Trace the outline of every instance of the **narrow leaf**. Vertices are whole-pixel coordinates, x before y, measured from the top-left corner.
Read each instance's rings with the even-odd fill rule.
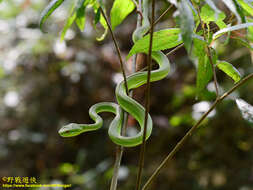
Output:
[[[85,12],[87,4],[84,2],[87,0],[79,0],[77,7],[76,13],[77,15],[76,21],[75,19],[77,25],[81,32],[82,30],[83,32],[85,25],[85,20],[86,22],[85,16]]]
[[[197,76],[197,95],[200,96],[200,95],[205,88],[208,83],[212,78],[212,68],[211,64],[208,59],[207,55],[201,57],[200,56],[198,61]]]
[[[234,4],[233,0],[222,0],[223,2],[232,13],[234,13],[234,14],[236,17],[239,23],[243,22],[242,21],[240,14],[237,12],[237,9],[235,3]]]
[[[112,30],[114,30],[130,13],[134,10],[135,6],[132,0],[115,0],[113,4],[113,6],[110,13],[111,18],[111,22]]]
[[[246,0],[237,0],[238,2],[246,12],[252,16],[253,16],[253,5],[252,1]]]
[[[240,81],[241,77],[241,76],[238,70],[231,64],[225,61],[217,61],[217,67],[225,73],[235,81],[233,82],[237,82]]]
[[[230,27],[225,28],[220,30],[213,35],[213,40],[217,39],[219,37],[225,33],[233,31],[238,30],[245,28],[248,28],[249,26],[253,26],[253,23],[243,23],[245,24],[240,24]]]
[[[253,124],[253,106],[249,104],[245,101],[242,99],[236,99],[236,102],[237,106],[239,109],[241,113],[243,118],[252,124]]]
[[[179,5],[180,19],[180,26],[182,34],[183,41],[188,52],[192,51],[191,50],[192,42],[192,38],[193,32],[195,27],[194,18],[191,7],[188,2],[187,0],[182,0]]]
[[[153,33],[153,40],[152,51],[156,51],[163,50],[175,47],[183,42],[182,41],[180,34],[180,29],[178,28],[170,28],[172,29],[161,30]],[[130,51],[127,57],[128,60],[133,54],[140,53],[140,52],[147,53],[149,49],[149,44],[150,34],[147,35],[136,42]]]
[[[217,9],[218,10],[213,10],[210,6],[206,4],[207,5],[205,5],[201,8],[201,12],[200,15],[203,22],[209,24],[211,22],[215,22],[219,27],[220,28],[225,28],[226,26],[226,25],[223,21],[225,18],[226,17],[225,14]]]
[[[43,31],[43,25],[49,16],[65,1],[63,0],[52,0],[49,4],[43,11],[41,15],[40,21],[39,24],[41,30]]]

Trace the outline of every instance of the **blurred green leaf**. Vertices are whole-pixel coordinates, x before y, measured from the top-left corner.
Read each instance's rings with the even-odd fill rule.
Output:
[[[85,23],[86,19],[85,16],[86,4],[88,3],[85,3],[85,0],[79,0],[78,6],[76,12],[77,15],[76,22],[77,25],[81,32],[82,31],[83,31],[85,27]]]
[[[238,70],[231,64],[225,61],[217,61],[217,67],[229,76],[236,82],[240,81],[241,77],[241,76]]]
[[[75,5],[74,5],[71,10],[71,14],[70,15],[72,16],[69,16],[65,24],[61,33],[61,40],[64,40],[64,38],[68,29],[71,27],[77,16],[76,12],[75,11]]]
[[[60,172],[64,174],[69,174],[74,173],[78,171],[78,166],[76,165],[74,165],[70,163],[62,163],[59,167]]]
[[[132,0],[115,0],[113,4],[113,6],[110,13],[111,19],[111,25],[113,31],[130,13],[134,10],[135,6]]]
[[[161,30],[153,33],[153,40],[152,51],[156,51],[163,50],[175,47],[180,44],[182,43],[181,37],[180,34],[180,29],[178,28],[170,28],[172,29]],[[136,42],[130,51],[127,57],[128,60],[133,54],[140,53],[140,52],[147,53],[149,48],[149,44],[150,34],[148,34],[141,39]]]
[[[180,20],[180,26],[182,34],[183,41],[188,52],[192,51],[191,50],[192,40],[193,33],[195,26],[194,18],[191,7],[189,4],[190,3],[186,0],[182,0],[179,4]]]
[[[238,2],[246,12],[252,16],[253,16],[253,2],[248,0],[237,0]]]
[[[197,96],[199,97],[202,92],[205,88],[209,81],[211,80],[212,76],[212,68],[211,64],[208,59],[207,55],[199,57],[198,63],[197,74]]]
[[[247,102],[242,99],[236,99],[236,102],[237,106],[239,109],[242,115],[242,116],[244,119],[252,124],[253,124],[253,106],[247,103]]]
[[[200,15],[203,22],[209,24],[211,22],[215,22],[219,27],[220,28],[225,28],[226,26],[226,25],[223,21],[225,18],[226,17],[224,13],[220,11],[216,12],[209,6],[207,4],[205,5],[201,8],[201,12]]]
[[[41,30],[43,31],[43,25],[49,16],[65,1],[63,0],[52,0],[49,4],[43,11],[41,15],[40,21],[39,24]]]

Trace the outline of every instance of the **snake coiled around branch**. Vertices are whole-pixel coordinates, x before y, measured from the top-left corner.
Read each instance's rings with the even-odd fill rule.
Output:
[[[76,136],[84,132],[96,130],[102,127],[103,123],[103,120],[98,114],[102,112],[110,112],[116,114],[110,125],[108,132],[109,136],[113,142],[119,145],[126,147],[131,147],[136,146],[142,143],[144,128],[145,108],[131,97],[127,95],[124,81],[121,81],[116,87],[115,93],[118,104],[110,102],[104,102],[98,103],[92,106],[89,110],[89,116],[93,119],[95,123],[91,124],[80,124],[72,123],[64,126],[59,130],[59,134],[63,137],[69,137]],[[158,69],[151,71],[150,81],[152,82],[161,80],[167,76],[170,70],[170,64],[168,59],[165,54],[160,51],[152,52],[152,59],[159,65]],[[140,127],[140,131],[134,136],[129,137],[121,135],[121,130],[123,122],[124,117],[123,110],[127,112],[131,115],[137,120]],[[142,26],[136,30],[133,34],[133,41],[135,42],[141,38],[149,29],[150,25],[148,18],[148,0],[143,0],[143,19]],[[127,85],[129,90],[132,90],[146,84],[147,80],[147,71],[137,72],[127,77]],[[148,113],[147,131],[146,136],[146,140],[150,137],[152,130],[152,120],[150,115]]]

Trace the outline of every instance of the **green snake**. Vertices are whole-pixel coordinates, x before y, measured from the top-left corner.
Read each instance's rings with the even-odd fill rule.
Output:
[[[119,145],[126,147],[131,147],[136,146],[142,143],[144,128],[145,108],[131,97],[127,95],[124,81],[121,81],[116,87],[115,93],[118,104],[109,102],[104,102],[98,103],[92,106],[89,110],[89,116],[93,119],[95,123],[91,124],[81,124],[71,123],[62,127],[59,131],[59,134],[63,137],[69,137],[76,136],[84,132],[96,130],[103,126],[103,120],[98,114],[102,112],[110,112],[116,115],[110,124],[108,132],[109,136],[113,142]],[[158,81],[166,77],[170,70],[170,64],[168,58],[160,51],[152,52],[152,59],[158,63],[159,67],[158,69],[151,71],[150,82]],[[140,131],[134,136],[129,136],[131,137],[121,135],[121,130],[124,118],[123,110],[127,112],[131,115],[137,120],[140,127]],[[137,29],[133,34],[133,41],[135,42],[143,36],[148,30],[150,26],[148,18],[148,0],[144,0],[142,10],[143,8],[143,19],[142,26]],[[147,80],[147,74],[146,70],[141,72],[137,72],[127,77],[127,85],[129,90],[132,90],[146,84]],[[152,130],[152,120],[150,115],[148,114],[147,128],[146,132],[146,140],[150,137]]]

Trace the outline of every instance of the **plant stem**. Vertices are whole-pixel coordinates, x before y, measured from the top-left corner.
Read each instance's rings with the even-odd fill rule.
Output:
[[[148,65],[147,84],[145,94],[145,113],[144,128],[142,142],[140,154],[139,165],[139,169],[137,177],[136,190],[140,190],[141,185],[141,181],[142,173],[144,165],[144,161],[146,145],[146,133],[147,129],[148,115],[150,108],[150,83],[151,71],[152,57],[152,53],[153,35],[154,31],[155,7],[155,0],[152,0],[152,10],[151,23],[150,36],[149,47],[148,58],[147,67]]]
[[[128,85],[127,84],[126,75],[124,67],[123,60],[121,54],[120,48],[119,47],[115,36],[112,30],[111,26],[107,17],[105,14],[105,12],[104,12],[102,7],[100,6],[99,8],[106,22],[112,37],[117,53],[119,58],[121,70],[123,75],[124,81],[125,86],[127,95],[129,95]]]
[[[164,16],[166,15],[173,6],[173,4],[171,4],[159,17],[156,21],[155,19],[154,26],[157,24],[159,23],[157,22],[161,22],[160,21],[163,17]],[[151,27],[146,33],[145,35],[149,33],[150,33],[151,29]]]
[[[121,164],[122,156],[123,156],[124,148],[123,146],[116,146],[116,151],[114,167],[113,172],[113,176],[111,181],[110,190],[117,190],[118,174],[119,169]],[[126,111],[124,114],[124,118],[122,126],[122,135],[125,136],[126,132],[127,125],[128,121],[128,114]],[[133,57],[132,72],[133,73],[137,72],[136,71],[136,63],[137,57],[136,53]],[[140,27],[142,19],[141,15],[139,14],[137,14],[137,21],[136,28]],[[137,6],[136,8],[141,10],[141,6],[142,4],[141,0],[139,0],[139,9]],[[132,98],[133,92],[133,91],[129,92],[129,94]],[[133,0],[136,4],[135,0]]]
[[[202,116],[197,122],[186,134],[176,145],[173,149],[162,162],[157,168],[155,171],[145,184],[142,189],[142,190],[146,190],[151,183],[161,170],[172,158],[183,146],[188,138],[191,136],[195,129],[199,127],[199,126],[202,122],[208,115],[217,105],[217,104],[223,100],[229,95],[233,92],[239,87],[243,85],[244,83],[253,78],[253,73],[252,73],[246,77],[239,82],[232,88],[221,96],[217,98],[208,111],[202,115]]]

